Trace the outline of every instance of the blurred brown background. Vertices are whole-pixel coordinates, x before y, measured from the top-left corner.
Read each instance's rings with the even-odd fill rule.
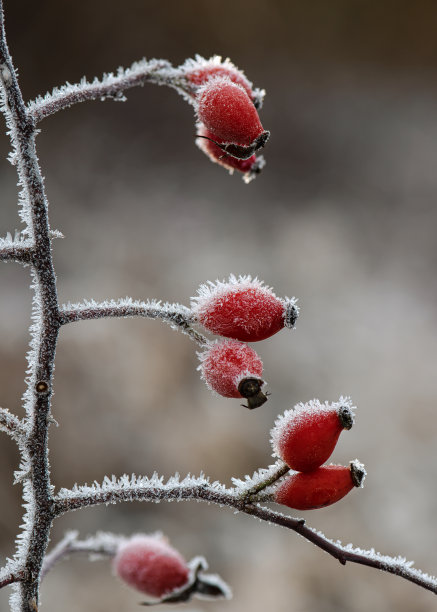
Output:
[[[272,395],[267,405],[251,414],[234,401],[211,396],[198,376],[194,344],[167,326],[144,320],[97,321],[74,324],[62,330],[57,357],[53,413],[61,426],[50,430],[50,458],[56,487],[102,479],[104,474],[204,472],[226,483],[270,462],[269,431],[277,414],[299,401],[351,395],[359,408],[355,428],[343,435],[331,460],[342,464],[357,456],[369,469],[365,487],[331,508],[307,513],[304,518],[332,538],[416,560],[417,566],[434,574],[437,570],[435,519],[437,510],[435,446],[437,381],[436,306],[437,4],[431,1],[369,0],[170,2],[93,0],[89,2],[5,1],[10,46],[26,100],[65,82],[94,77],[145,56],[167,58],[177,65],[193,54],[230,56],[267,95],[260,119],[273,135],[265,151],[268,167],[250,186],[208,161],[194,145],[193,111],[174,91],[151,86],[129,92],[127,103],[86,103],[45,120],[37,142],[50,205],[52,227],[66,234],[53,245],[61,302],[110,297],[158,298],[187,304],[201,282],[225,277],[230,273],[259,275],[281,295],[298,296],[302,312],[295,332],[284,332],[258,345]],[[101,529],[125,534],[162,529],[185,555],[206,554],[212,568],[232,584],[235,596],[231,603],[195,601],[183,608],[190,611],[363,612],[369,609],[426,612],[435,609],[435,596],[398,578],[359,566],[342,566],[295,535],[212,506],[194,504],[132,505],[90,509],[61,518],[54,527],[53,543],[70,527],[85,535]],[[42,588],[43,610],[83,611],[136,610],[140,596],[112,579],[107,563],[76,559],[60,564],[47,578]],[[1,267],[0,320],[0,403],[20,414],[31,299],[28,270],[11,263]],[[21,515],[20,489],[10,484],[19,459],[12,441],[1,436],[0,557],[11,555]],[[2,235],[21,226],[16,211],[15,170],[5,160],[0,166]],[[0,610],[8,610],[7,589],[0,593]],[[1,159],[8,154],[8,141],[0,138]]]

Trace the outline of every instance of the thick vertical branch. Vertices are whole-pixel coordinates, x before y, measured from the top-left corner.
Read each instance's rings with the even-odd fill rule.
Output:
[[[25,530],[19,552],[25,554],[25,565],[26,577],[20,584],[20,609],[24,612],[34,612],[38,605],[38,593],[39,577],[53,517],[47,442],[54,358],[58,331],[60,326],[55,274],[52,261],[47,205],[42,178],[35,149],[35,124],[27,114],[6,41],[4,23],[3,4],[0,0],[0,67],[4,98],[4,111],[14,152],[22,193],[22,217],[27,225],[26,229],[33,244],[33,251],[31,260],[34,292],[31,349],[29,356],[29,368],[28,387],[25,397],[29,432],[23,459],[28,473],[24,488],[24,499],[28,505],[24,520]]]

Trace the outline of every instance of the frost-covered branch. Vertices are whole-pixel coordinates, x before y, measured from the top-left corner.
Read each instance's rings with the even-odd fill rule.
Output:
[[[412,567],[414,562],[408,562],[404,558],[386,556],[372,550],[362,550],[349,544],[345,546],[328,538],[322,533],[307,526],[304,519],[291,517],[252,502],[247,504],[239,488],[228,489],[219,482],[210,483],[209,479],[202,475],[197,478],[189,476],[180,482],[178,475],[165,482],[155,474],[152,478],[123,475],[119,480],[114,477],[105,479],[102,485],[95,483],[90,486],[76,486],[72,489],[62,489],[55,498],[54,513],[58,515],[85,507],[103,504],[111,504],[130,501],[160,502],[165,501],[202,501],[228,507],[262,520],[294,531],[344,564],[350,562],[368,566],[399,576],[437,594],[437,578]],[[252,495],[252,500],[256,501],[256,497]]]
[[[6,238],[0,239],[0,261],[14,261],[24,263],[30,263],[32,256],[32,244],[30,240],[17,239],[13,239],[9,233]]]
[[[21,420],[14,415],[10,413],[8,409],[4,408],[0,408],[0,430],[3,431],[9,435],[15,440],[21,444],[23,443],[26,434],[25,429]]]
[[[10,561],[6,566],[0,569],[0,589],[6,586],[10,585],[23,579],[25,574],[26,573],[15,566],[12,570],[12,564]]]
[[[39,576],[48,540],[53,517],[51,509],[52,503],[48,453],[48,429],[54,360],[57,337],[60,325],[55,275],[52,260],[48,210],[43,181],[35,149],[35,125],[33,119],[28,116],[6,41],[2,0],[0,0],[0,63],[1,109],[5,117],[12,146],[12,156],[17,170],[20,192],[20,214],[26,229],[21,233],[28,236],[33,245],[32,274],[33,304],[30,349],[28,356],[29,364],[25,399],[27,437],[25,446],[22,450],[21,472],[31,476],[23,479],[23,499],[26,510],[23,520],[23,530],[17,541],[17,559],[23,563],[25,575],[12,595],[11,601],[13,609],[22,612],[33,612],[38,607],[39,591]]]
[[[107,318],[140,317],[163,320],[174,328],[179,330],[186,334],[201,346],[205,346],[208,342],[205,336],[191,328],[191,324],[194,320],[190,309],[182,305],[165,303],[163,304],[159,301],[135,301],[130,298],[106,301],[99,303],[92,300],[79,304],[63,306],[61,310],[61,324],[65,324],[81,320]]]
[[[101,80],[96,78],[90,83],[84,78],[77,84],[67,84],[53,90],[51,94],[47,93],[44,97],[40,97],[28,104],[28,113],[36,123],[48,116],[83,101],[112,99],[118,101],[125,101],[123,92],[133,87],[142,86],[148,82],[160,85],[166,85],[177,89],[188,97],[191,91],[186,81],[182,78],[179,70],[174,68],[167,60],[143,60],[134,63],[127,69],[119,68],[116,73],[104,74]]]

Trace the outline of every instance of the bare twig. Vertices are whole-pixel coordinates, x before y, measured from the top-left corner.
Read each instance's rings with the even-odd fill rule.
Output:
[[[82,304],[78,304],[63,306],[61,310],[61,323],[65,324],[81,320],[107,318],[134,317],[138,316],[153,319],[160,319],[186,334],[200,346],[205,346],[208,342],[207,338],[192,328],[193,317],[190,309],[180,304],[163,304],[158,301],[146,301],[148,302],[135,301],[130,298],[126,298],[117,301],[113,300],[100,303],[93,301],[87,301]]]

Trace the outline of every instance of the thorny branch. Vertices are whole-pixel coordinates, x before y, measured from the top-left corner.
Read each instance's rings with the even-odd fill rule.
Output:
[[[3,4],[0,0],[0,80],[2,96],[2,106],[13,150],[10,158],[17,169],[20,188],[20,214],[25,226],[21,239],[0,239],[0,261],[19,261],[30,266],[34,293],[27,387],[25,398],[26,418],[22,421],[4,409],[0,409],[0,428],[18,442],[21,455],[21,477],[26,510],[23,520],[23,530],[18,538],[15,559],[0,570],[0,588],[11,584],[15,590],[10,601],[14,612],[34,612],[38,609],[40,580],[59,558],[79,549],[89,552],[92,544],[80,543],[70,534],[47,556],[46,549],[53,520],[66,512],[92,505],[130,501],[197,500],[229,507],[262,520],[293,530],[344,564],[348,561],[376,568],[399,576],[437,594],[437,579],[417,570],[403,560],[335,543],[306,525],[303,520],[284,515],[257,504],[263,497],[262,491],[287,472],[284,466],[277,466],[276,470],[247,488],[228,489],[217,483],[211,484],[203,477],[163,484],[161,479],[119,479],[88,487],[78,487],[72,490],[61,490],[57,496],[53,495],[48,459],[48,434],[55,354],[58,332],[63,325],[75,321],[108,317],[140,316],[160,319],[183,331],[200,345],[207,344],[206,338],[191,328],[193,321],[189,309],[179,305],[162,305],[158,302],[137,302],[125,300],[59,307],[50,240],[54,235],[49,226],[48,205],[35,147],[36,123],[49,115],[82,101],[111,98],[123,101],[123,90],[150,82],[167,85],[176,89],[188,99],[193,93],[181,74],[165,60],[141,61],[115,74],[104,75],[103,79],[66,86],[25,106],[5,37]]]

